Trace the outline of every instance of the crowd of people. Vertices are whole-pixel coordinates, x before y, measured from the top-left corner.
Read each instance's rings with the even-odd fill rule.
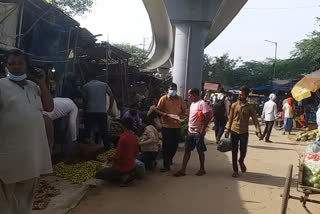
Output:
[[[142,162],[147,170],[152,170],[156,167],[158,154],[162,151],[164,161],[160,172],[169,172],[178,147],[181,123],[184,118],[188,117],[188,134],[185,145],[185,150],[180,170],[172,173],[175,177],[185,176],[187,165],[193,150],[197,149],[200,165],[197,176],[202,176],[206,174],[205,165],[205,154],[207,150],[204,140],[209,123],[213,121],[217,144],[223,138],[231,138],[232,148],[232,155],[233,177],[239,177],[239,168],[244,173],[247,169],[245,164],[249,135],[249,119],[252,118],[258,138],[270,142],[270,136],[274,122],[277,116],[277,107],[274,94],[270,94],[270,101],[265,103],[262,116],[266,123],[266,128],[262,134],[255,109],[249,104],[247,99],[250,91],[248,87],[242,87],[237,101],[233,102],[225,91],[221,89],[213,96],[203,98],[200,89],[193,88],[188,91],[188,103],[177,92],[177,85],[173,83],[169,87],[168,92],[150,107],[146,117],[141,118],[136,105],[132,105],[130,109],[123,113],[120,121],[123,131],[115,147],[111,140],[108,131],[108,116],[115,102],[112,91],[107,83],[96,80],[93,74],[89,76],[90,80],[81,90],[73,93],[72,98],[52,97],[46,85],[46,76],[44,71],[36,69],[34,73],[35,77],[35,82],[27,80],[28,62],[24,53],[18,50],[8,52],[7,59],[7,77],[0,79],[0,162],[5,164],[0,164],[0,213],[30,213],[36,185],[40,175],[52,173],[51,155],[54,149],[55,141],[59,141],[63,146],[62,150],[65,157],[70,158],[79,135],[79,106],[86,105],[86,137],[88,141],[97,144],[103,143],[105,151],[116,147],[116,155],[114,159],[114,165],[99,172],[97,178],[120,181],[120,186],[127,186],[134,178],[134,171],[137,161]],[[285,119],[284,132],[292,132],[292,120],[294,109],[293,101],[290,97],[283,107]],[[162,148],[159,144],[159,132],[162,132]],[[142,135],[139,141],[136,135],[140,130]],[[238,160],[238,151],[240,147],[240,157]]]

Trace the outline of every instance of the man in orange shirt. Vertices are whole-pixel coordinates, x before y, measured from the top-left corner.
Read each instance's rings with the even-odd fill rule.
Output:
[[[180,122],[180,118],[185,115],[186,110],[187,106],[182,97],[177,95],[177,85],[173,82],[169,88],[168,94],[163,96],[159,101],[157,107],[157,111],[161,116],[162,129],[163,141],[163,169],[161,169],[162,172],[166,172],[170,170],[170,166],[177,150],[179,140],[181,124]]]

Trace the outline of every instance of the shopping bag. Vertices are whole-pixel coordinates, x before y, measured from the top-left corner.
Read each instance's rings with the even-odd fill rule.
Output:
[[[222,139],[221,139],[217,147],[217,150],[221,152],[227,152],[232,150],[232,145],[231,138],[224,138]]]

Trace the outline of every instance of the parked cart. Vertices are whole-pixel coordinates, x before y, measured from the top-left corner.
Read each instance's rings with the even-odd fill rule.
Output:
[[[289,199],[293,199],[298,200],[302,203],[303,208],[305,209],[308,214],[312,214],[312,212],[306,206],[307,202],[315,203],[320,205],[320,201],[310,199],[309,196],[313,195],[320,194],[320,189],[318,188],[310,187],[303,184],[303,179],[304,165],[303,161],[299,161],[299,172],[298,176],[297,191],[302,194],[301,195],[300,197],[290,195],[290,189],[292,181],[292,179],[293,165],[291,164],[289,165],[283,192],[282,196],[281,194],[282,199],[281,214],[286,214],[287,212],[287,208]]]

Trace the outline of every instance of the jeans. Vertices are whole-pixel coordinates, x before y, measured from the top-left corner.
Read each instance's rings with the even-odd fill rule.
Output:
[[[156,159],[156,158],[158,154],[158,152],[143,152],[136,158],[145,164],[145,168],[148,170],[154,169],[153,168],[153,164]]]
[[[266,125],[263,133],[263,139],[264,137],[267,142],[270,138],[270,137],[274,123],[274,121],[265,121]]]
[[[219,141],[221,138],[224,132],[227,121],[227,117],[215,117],[214,119],[215,133],[217,141]]]
[[[178,146],[180,134],[180,128],[162,128],[163,144],[163,164],[164,168],[169,169],[171,164],[172,164],[173,158],[175,156]]]
[[[239,141],[240,143],[240,155],[239,162],[240,164],[244,163],[244,160],[246,156],[247,151],[248,139],[248,133],[240,134],[236,133],[231,131],[232,150],[232,158],[233,170],[234,172],[238,172],[238,165],[237,161],[238,155]]]
[[[108,134],[107,121],[107,114],[105,113],[87,113],[87,122],[88,136],[90,139],[94,139],[94,140],[96,144],[100,144],[100,141],[102,138],[104,146],[106,149],[110,149],[112,146],[109,140]]]

